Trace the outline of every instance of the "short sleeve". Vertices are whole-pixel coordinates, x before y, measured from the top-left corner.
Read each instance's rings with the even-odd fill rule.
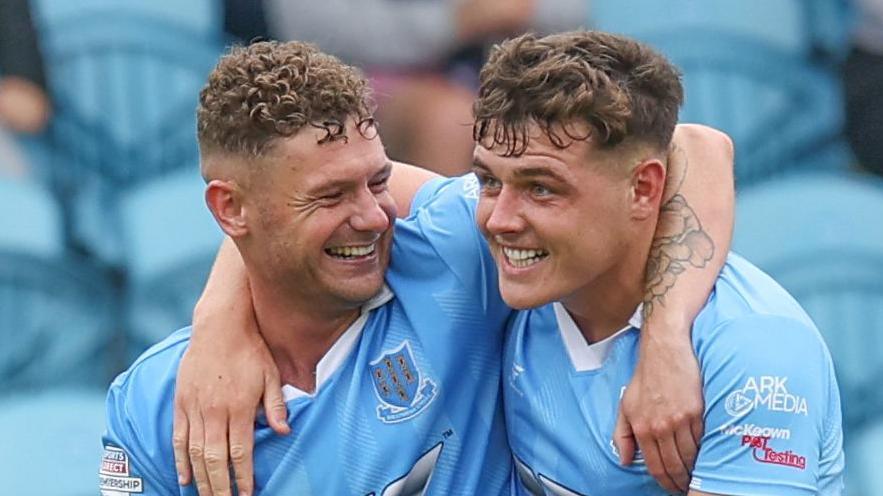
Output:
[[[130,496],[134,494],[149,496],[197,495],[194,483],[184,487],[178,486],[172,446],[174,383],[178,362],[186,346],[186,333],[179,331],[149,350],[111,384],[106,398],[106,429],[102,439],[104,450],[99,471],[99,486],[101,496]]]
[[[690,488],[709,493],[736,495],[774,494],[779,495],[816,495],[825,486],[833,488],[842,476],[842,463],[837,467],[837,459],[843,460],[840,442],[832,439],[840,430],[839,399],[835,381],[832,385],[831,361],[828,351],[816,330],[795,319],[769,315],[751,315],[730,320],[707,332],[694,329],[694,343],[702,372],[706,404],[705,429]],[[836,415],[830,406],[836,402]]]
[[[488,313],[503,319],[508,316],[509,311],[502,302],[497,285],[497,272],[487,244],[476,225],[475,215],[480,188],[477,178],[472,174],[454,178],[443,178],[431,180],[418,191],[412,204],[411,216],[397,223],[390,271],[387,276],[393,279],[404,274],[411,285],[435,278],[441,272],[451,272],[458,278],[461,288],[467,288]]]

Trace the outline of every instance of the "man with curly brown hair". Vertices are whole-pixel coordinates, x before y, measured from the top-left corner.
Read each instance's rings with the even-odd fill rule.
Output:
[[[104,494],[194,492],[186,477],[192,466],[200,494],[230,494],[228,442],[239,494],[504,494],[509,494],[512,464],[502,413],[500,377],[504,322],[511,314],[498,293],[493,259],[473,222],[479,185],[474,176],[446,180],[412,167],[389,162],[375,133],[370,96],[358,71],[304,43],[260,43],[234,50],[219,62],[199,98],[198,133],[207,204],[234,247],[227,243],[218,262],[229,277],[220,283],[230,296],[204,300],[195,320],[204,330],[182,329],[148,351],[110,386],[101,487]],[[650,317],[660,328],[700,306],[714,272],[696,271],[695,279],[670,291],[667,307]],[[195,417],[186,399],[171,402],[176,390],[192,388],[186,367],[208,385],[189,398],[210,408]],[[702,150],[720,142],[705,137],[686,141],[687,155],[704,157]],[[723,220],[712,238],[726,245],[729,221]],[[255,405],[267,381],[265,408],[254,424]],[[703,199],[715,209],[729,204],[725,194]],[[712,169],[726,174],[729,159],[717,154]],[[255,373],[261,379],[241,389],[235,379]],[[246,406],[225,417],[228,401],[242,403]],[[287,437],[273,437],[271,428],[295,431]],[[411,215],[394,223],[397,211]],[[277,372],[285,386],[272,385]],[[175,478],[175,459],[184,479]]]
[[[503,389],[507,429],[517,474],[516,495],[659,495],[689,491],[689,495],[842,494],[844,465],[839,395],[830,354],[811,320],[791,297],[768,276],[737,255],[729,256],[708,300],[692,324],[692,345],[700,366],[705,400],[704,427],[691,439],[682,437],[641,445],[643,453],[636,456],[630,437],[646,438],[647,432],[631,432],[616,415],[636,368],[646,315],[657,311],[681,272],[704,264],[716,248],[683,196],[665,197],[668,151],[683,96],[678,71],[661,55],[634,40],[599,32],[571,32],[540,38],[528,34],[497,46],[482,71],[476,111],[474,170],[482,186],[476,217],[498,266],[500,291],[507,304],[521,311],[509,323],[504,354]],[[694,441],[700,448],[688,486],[657,471],[658,460]]]

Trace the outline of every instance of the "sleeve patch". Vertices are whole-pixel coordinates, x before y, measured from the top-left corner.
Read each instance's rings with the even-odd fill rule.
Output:
[[[100,487],[102,496],[120,496],[133,493],[143,493],[143,482],[141,477],[131,476],[130,471],[129,457],[126,452],[119,448],[112,446],[105,446],[99,472]]]

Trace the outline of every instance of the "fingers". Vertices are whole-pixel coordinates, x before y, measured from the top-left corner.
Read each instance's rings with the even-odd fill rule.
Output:
[[[676,493],[680,490],[677,485],[668,474],[665,468],[660,451],[659,447],[654,438],[650,437],[638,436],[637,440],[644,457],[648,471],[660,485],[666,490],[672,493]]]
[[[660,440],[658,444],[664,468],[669,477],[676,485],[677,489],[681,492],[687,492],[689,484],[689,473],[682,459],[674,436],[672,435]]]
[[[690,423],[690,427],[692,436],[696,446],[698,447],[701,446],[701,442],[704,432],[704,423],[702,415],[696,415]]]
[[[618,416],[613,436],[613,440],[620,457],[620,463],[625,466],[629,465],[634,461],[635,445],[635,439],[631,427],[620,410]]]
[[[189,454],[188,451],[189,423],[182,409],[176,404],[174,412],[173,446],[175,461],[179,484],[183,486],[190,484],[192,478]]]
[[[277,434],[284,435],[289,434],[291,430],[287,418],[287,409],[282,396],[281,383],[278,374],[267,373],[265,376],[265,387],[263,397],[263,404],[266,416],[270,425]]]
[[[205,441],[204,458],[209,484],[215,496],[231,496],[231,485],[228,458],[228,420],[226,415],[209,415],[205,419]]]
[[[692,472],[695,463],[699,448],[698,443],[694,437],[691,430],[689,426],[679,429],[675,432],[674,439],[679,457],[685,468],[688,473]]]
[[[230,457],[232,464],[239,496],[250,496],[253,492],[254,481],[253,474],[254,417],[254,412],[245,411],[242,415],[234,415],[230,421]]]
[[[189,442],[188,453],[193,474],[196,481],[198,491],[200,495],[210,495],[212,494],[204,458],[204,427],[202,417],[191,417],[192,420],[189,425]]]

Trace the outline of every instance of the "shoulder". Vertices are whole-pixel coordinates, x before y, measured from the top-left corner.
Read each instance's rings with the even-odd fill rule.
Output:
[[[153,494],[166,490],[170,491],[177,487],[172,440],[175,380],[180,359],[189,341],[190,329],[186,328],[174,333],[142,354],[130,368],[116,378],[109,388],[106,403],[106,428],[102,440],[105,448],[104,463],[109,465],[109,471],[102,464],[101,473],[101,488],[111,490],[121,487],[147,489]]]
[[[776,353],[800,353],[812,350],[821,351],[826,349],[820,334],[812,321],[792,296],[770,277],[739,256],[731,254],[722,270],[709,300],[694,322],[693,331],[694,347],[701,362],[703,356],[716,350],[742,351],[755,354],[759,348],[769,349],[774,348]]]
[[[131,366],[114,380],[109,388],[125,391],[133,389],[147,389],[156,392],[169,386],[170,381],[173,388],[179,362],[189,343],[191,330],[189,326],[174,332],[158,343],[150,347],[136,359]]]
[[[190,327],[177,331],[147,350],[124,372],[117,377],[109,387],[107,402],[108,427],[118,426],[123,432],[137,430],[142,436],[145,442],[162,438],[162,432],[171,431],[173,414],[172,412],[176,377],[179,363],[189,342]]]

